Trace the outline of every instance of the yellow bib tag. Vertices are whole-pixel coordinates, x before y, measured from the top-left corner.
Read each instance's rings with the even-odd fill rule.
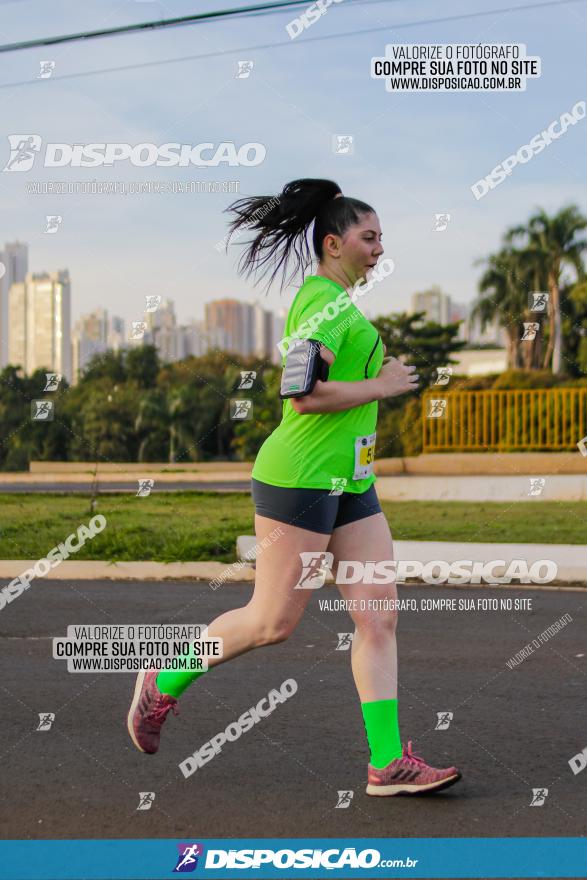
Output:
[[[375,448],[376,432],[370,435],[356,437],[355,442],[355,465],[353,479],[357,480],[366,478],[373,473],[375,454]]]

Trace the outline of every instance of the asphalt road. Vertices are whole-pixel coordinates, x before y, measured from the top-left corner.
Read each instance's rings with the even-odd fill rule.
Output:
[[[195,491],[243,491],[250,492],[251,486],[251,481],[231,481],[207,482],[179,481],[170,483],[158,482],[155,476],[155,485],[151,490],[152,495],[158,492]],[[89,494],[92,489],[92,483],[61,483],[57,482],[43,483],[0,483],[0,494],[11,493],[24,493]],[[138,480],[131,482],[99,482],[99,493],[116,492],[125,492],[137,494]]]
[[[412,739],[414,751],[436,766],[458,765],[464,778],[445,792],[419,797],[372,798],[365,794],[368,751],[348,651],[336,650],[337,634],[352,630],[347,613],[320,610],[319,599],[337,597],[333,587],[318,590],[297,630],[287,642],[254,650],[203,675],[180,700],[181,715],[167,719],[160,753],[151,757],[134,750],[124,723],[134,684],[134,674],[70,674],[62,661],[51,659],[51,637],[64,635],[68,624],[209,623],[218,613],[247,603],[252,585],[224,586],[214,592],[205,584],[181,583],[37,582],[0,612],[2,718],[1,765],[2,838],[378,837],[584,836],[587,825],[587,770],[574,776],[568,761],[587,746],[585,594],[558,591],[474,590],[400,586],[400,598],[532,597],[533,611],[402,612],[399,625],[400,723],[403,740]],[[186,780],[178,764],[289,677],[299,683],[296,693]],[[514,669],[505,663],[566,612],[573,620]],[[36,731],[39,712],[56,713],[50,731]],[[139,791],[156,793],[151,810],[138,810]],[[436,731],[437,711],[454,713],[449,729]],[[355,792],[349,808],[336,808],[338,790]],[[543,806],[530,806],[533,788],[549,789]]]

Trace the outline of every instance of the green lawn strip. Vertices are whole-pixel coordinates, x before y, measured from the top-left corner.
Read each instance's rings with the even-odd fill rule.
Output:
[[[176,492],[139,498],[132,494],[108,494],[99,496],[94,512],[106,516],[107,527],[71,558],[82,560],[98,559],[112,561],[152,560],[165,562],[214,560],[222,562],[234,562],[237,535],[254,535],[254,510],[251,497],[243,493]],[[409,540],[479,542],[584,544],[587,524],[587,502],[534,502],[498,503],[383,501],[382,506],[395,540]],[[80,495],[20,494],[0,494],[0,559],[38,559],[91,518],[89,499]]]

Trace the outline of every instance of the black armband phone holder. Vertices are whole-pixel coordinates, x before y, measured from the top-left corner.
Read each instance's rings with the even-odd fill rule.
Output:
[[[295,340],[286,355],[285,365],[282,373],[280,393],[280,398],[284,399],[301,397],[310,393],[313,389],[317,380],[328,381],[329,365],[320,355],[320,342],[313,339]]]

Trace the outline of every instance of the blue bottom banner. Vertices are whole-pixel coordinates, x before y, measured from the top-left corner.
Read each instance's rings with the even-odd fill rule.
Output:
[[[160,880],[187,873],[197,877],[236,878],[373,878],[587,878],[587,843],[585,838],[327,838],[209,839],[177,840],[159,839],[137,840],[118,839],[100,840],[0,840],[0,879],[5,880]]]

